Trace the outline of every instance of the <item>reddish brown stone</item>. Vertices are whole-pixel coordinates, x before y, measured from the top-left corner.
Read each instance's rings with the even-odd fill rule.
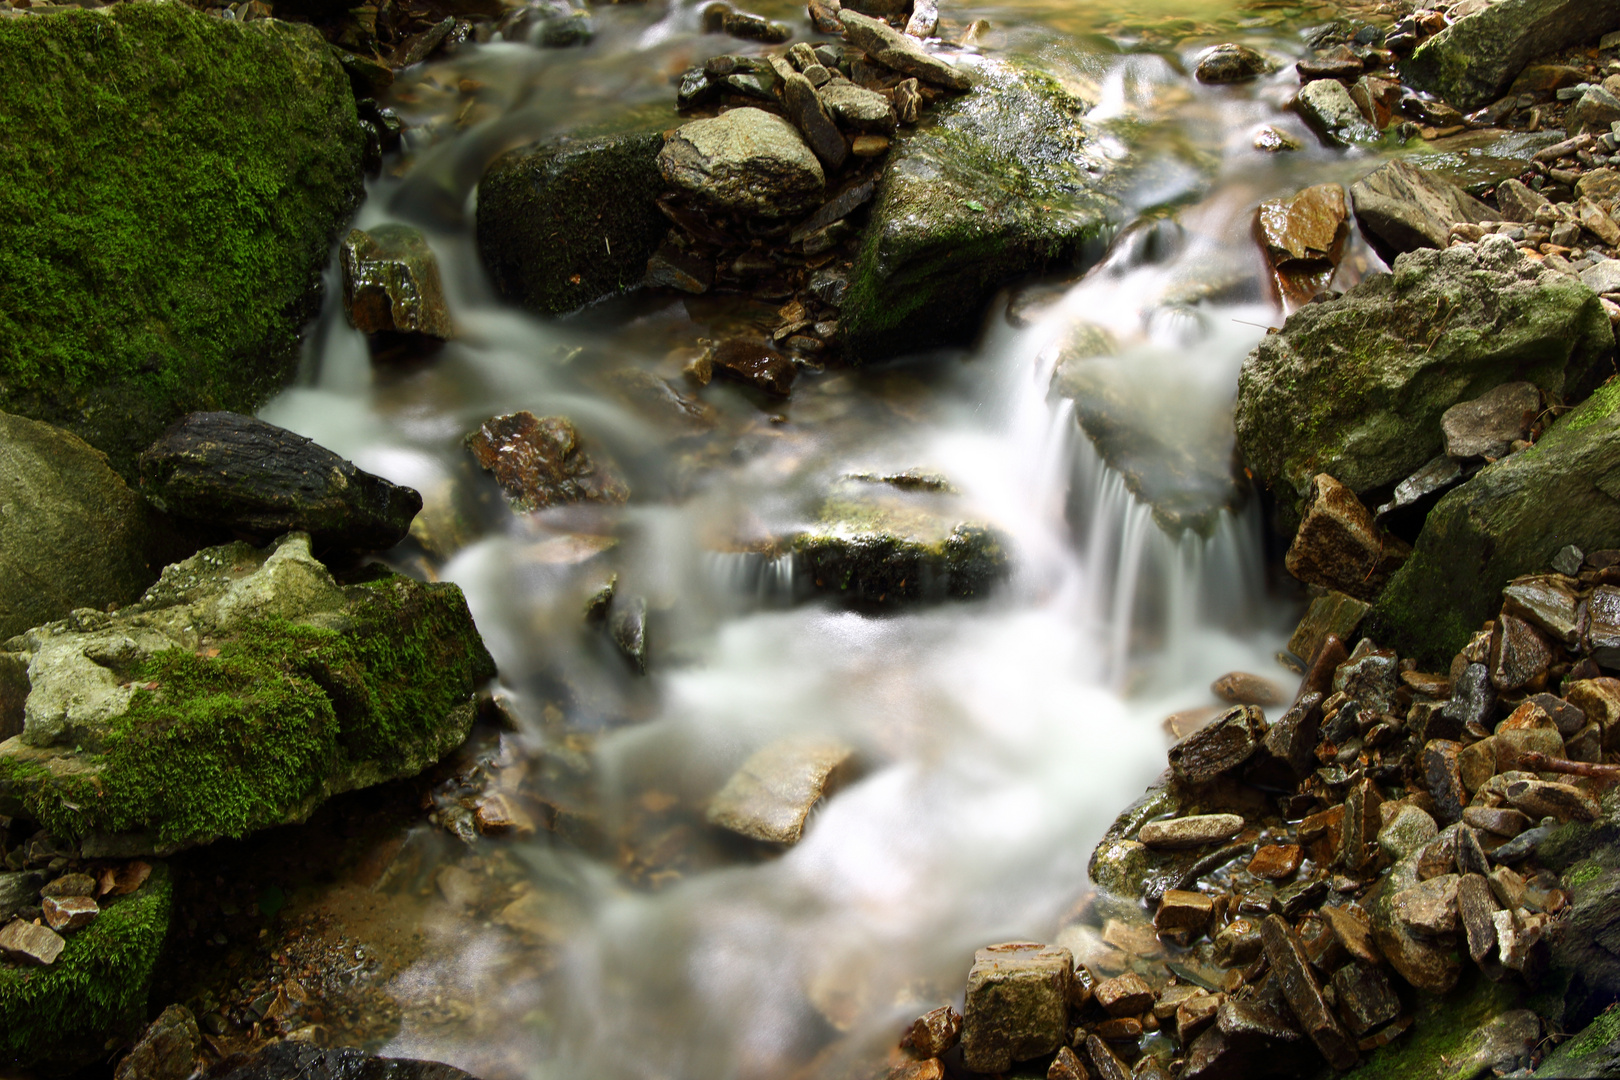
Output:
[[[1208,896],[1198,892],[1182,890],[1167,890],[1161,899],[1154,921],[1155,929],[1162,934],[1185,934],[1190,940],[1202,936],[1208,928],[1213,912],[1213,900]]]
[[[1288,844],[1286,845],[1267,845],[1259,848],[1248,865],[1249,871],[1257,876],[1272,880],[1282,880],[1293,876],[1298,869],[1304,853],[1299,845]]]
[[[1105,980],[1097,985],[1094,992],[1096,1000],[1111,1016],[1118,1017],[1138,1015],[1151,1007],[1155,996],[1151,987],[1142,976],[1133,972],[1127,972],[1121,975]]]
[[[1284,561],[1289,573],[1298,580],[1327,587],[1367,601],[1375,598],[1390,575],[1410,556],[1410,546],[1380,529],[1369,510],[1357,499],[1353,491],[1325,473],[1313,479],[1303,519]]]
[[[581,501],[621,504],[629,498],[629,488],[616,469],[586,453],[570,420],[559,416],[539,418],[526,411],[491,418],[467,439],[467,444],[482,467],[492,473],[514,506],[523,513]]]
[[[1344,1070],[1356,1064],[1358,1057],[1355,1043],[1340,1025],[1323,997],[1322,990],[1293,930],[1280,916],[1270,915],[1262,922],[1262,934],[1266,955],[1273,971],[1280,980],[1284,998],[1303,1029],[1334,1068]]]
[[[902,1043],[924,1057],[938,1057],[953,1048],[959,1040],[963,1022],[962,1016],[947,1004],[926,1013],[913,1022]]]

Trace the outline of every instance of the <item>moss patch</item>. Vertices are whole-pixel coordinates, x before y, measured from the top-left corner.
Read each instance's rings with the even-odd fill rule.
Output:
[[[179,3],[154,2],[0,21],[0,289],[0,408],[66,427],[109,455],[116,470],[131,478],[135,457],[174,417],[198,409],[252,410],[294,372],[300,326],[318,308],[320,279],[334,235],[359,202],[363,140],[347,78],[314,29],[271,20],[237,23],[205,16]]]
[[[21,1068],[37,1063],[64,1068],[83,1064],[102,1055],[107,1038],[131,1035],[145,1021],[148,987],[169,926],[173,885],[167,868],[159,863],[141,889],[126,897],[104,901],[103,911],[91,925],[67,937],[66,947],[53,965],[42,968],[0,967],[0,1061]]]
[[[44,758],[0,758],[0,789],[20,799],[23,812],[63,838],[145,831],[160,850],[230,836],[301,818],[335,792],[417,772],[461,742],[471,718],[470,693],[493,673],[493,664],[475,633],[460,590],[452,584],[423,585],[400,576],[346,588],[352,624],[341,631],[274,618],[254,619],[215,650],[167,649],[142,662],[130,677],[140,688],[125,713],[113,721],[101,750],[72,755],[71,767],[44,766]]]
[[[1474,1032],[1495,1016],[1519,1006],[1519,990],[1510,983],[1494,984],[1470,965],[1468,974],[1455,990],[1442,997],[1421,993],[1413,1011],[1414,1021],[1412,1028],[1387,1046],[1375,1051],[1364,1064],[1344,1076],[1344,1080],[1441,1080],[1452,1075]]]

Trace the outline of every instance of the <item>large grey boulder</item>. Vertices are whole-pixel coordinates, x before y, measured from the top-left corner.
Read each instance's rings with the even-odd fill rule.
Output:
[[[986,304],[1002,285],[1017,276],[1075,262],[1085,242],[1099,237],[1121,209],[1109,190],[1107,161],[1093,151],[1082,119],[1084,105],[1050,76],[1031,67],[985,59],[970,93],[937,106],[931,125],[903,130],[886,164],[841,310],[846,357],[857,364],[944,344],[966,344],[978,330]]]
[[[0,640],[68,614],[72,609],[132,603],[157,576],[148,564],[150,532],[146,507],[109,466],[105,455],[72,434],[40,422],[0,412]]]
[[[793,125],[776,114],[749,107],[729,110],[719,116],[693,121],[679,128],[658,154],[657,164],[665,181],[719,208],[751,216],[777,218],[810,210],[822,201],[826,182],[822,166]]]
[[[510,151],[491,163],[478,185],[476,235],[480,256],[498,292],[507,299],[543,315],[560,315],[639,286],[646,274],[648,261],[670,225],[655,203],[664,186],[656,162],[664,141],[659,131],[641,127],[634,131],[557,139]]]
[[[1342,82],[1332,79],[1318,79],[1307,83],[1298,91],[1295,108],[1328,143],[1343,146],[1376,142],[1380,136],[1378,129],[1365,118]]]
[[[112,614],[78,610],[70,619],[34,628],[4,645],[26,660],[29,685],[22,733],[0,744],[0,813],[27,817],[64,839],[81,841],[86,857],[162,852],[304,819],[324,800],[344,791],[416,774],[463,741],[473,719],[472,692],[494,672],[459,589],[448,583],[427,585],[384,571],[343,586],[310,554],[307,534],[291,533],[264,550],[240,543],[211,548],[170,567],[140,601]]]
[[[1436,456],[1444,446],[1441,418],[1447,409],[1505,382],[1523,381],[1572,400],[1591,390],[1614,351],[1614,337],[1598,296],[1577,280],[1548,271],[1522,256],[1506,238],[1490,237],[1479,245],[1415,251],[1398,257],[1391,273],[1372,275],[1338,299],[1301,308],[1249,355],[1240,374],[1235,422],[1239,446],[1255,477],[1275,492],[1280,526],[1291,533],[1313,476],[1327,472],[1361,497],[1398,483]]]
[[[1355,215],[1385,258],[1421,248],[1447,248],[1452,225],[1499,219],[1500,215],[1446,179],[1397,158],[1357,181],[1351,188]]]
[[[1620,535],[1620,489],[1613,480],[1620,472],[1620,385],[1610,383],[1556,422],[1533,447],[1499,460],[1442,498],[1429,515],[1408,562],[1394,576],[1372,611],[1366,630],[1381,643],[1421,660],[1448,661],[1476,629],[1498,611],[1502,589],[1516,576],[1547,571],[1555,555],[1569,543],[1588,551],[1613,546]]]
[[[1460,19],[1424,43],[1400,68],[1404,77],[1413,86],[1432,91],[1457,108],[1468,112],[1490,103],[1507,90],[1510,83],[1534,58],[1589,40],[1620,27],[1620,6],[1601,0],[1497,0]]]

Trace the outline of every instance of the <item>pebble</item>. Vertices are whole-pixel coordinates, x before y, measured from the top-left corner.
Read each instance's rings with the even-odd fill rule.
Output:
[[[1137,838],[1149,848],[1169,849],[1191,848],[1222,842],[1235,836],[1243,829],[1244,821],[1241,816],[1232,814],[1207,814],[1150,822],[1142,826]]]
[[[887,152],[891,144],[890,138],[882,135],[863,134],[855,137],[851,144],[851,152],[858,157],[878,157]]]
[[[1095,999],[1111,1016],[1120,1017],[1135,1016],[1147,1010],[1152,1005],[1154,998],[1153,990],[1141,975],[1134,972],[1127,973],[1099,982],[1094,990]]]
[[[945,1005],[930,1011],[914,1021],[906,1037],[908,1045],[919,1054],[925,1057],[938,1057],[956,1046],[960,1037],[963,1019],[951,1006]]]

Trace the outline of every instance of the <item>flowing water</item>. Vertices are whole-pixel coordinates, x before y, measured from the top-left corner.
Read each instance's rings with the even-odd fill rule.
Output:
[[[677,381],[699,338],[752,318],[747,302],[634,297],[565,320],[538,320],[495,300],[470,236],[476,178],[500,150],[673,97],[670,76],[712,54],[755,47],[701,32],[699,4],[600,5],[587,49],[546,50],[509,42],[471,48],[403,75],[391,102],[411,124],[405,150],[372,185],[357,225],[399,220],[423,228],[439,257],[458,333],[437,355],[404,366],[375,362],[341,314],[335,272],[301,380],[262,414],[426,496],[421,541],[393,553],[404,570],[460,583],[493,654],[529,754],[554,751],[562,730],[587,731],[605,821],[628,821],[652,800],[699,807],[747,755],[784,733],[830,734],[858,748],[861,775],[818,809],[799,845],[773,858],[697,837],[710,855],[649,883],[542,831],[522,852],[544,896],[557,898],[545,978],[509,980],[514,939],[493,929],[427,921],[441,944],[398,980],[401,992],[476,996],[479,1022],[431,1028],[408,1015],[386,1052],[448,1060],[494,1080],[506,1077],[784,1078],[822,1055],[883,1048],[919,1010],[959,996],[974,948],[1015,937],[1051,940],[1087,889],[1086,859],[1104,828],[1163,769],[1168,712],[1211,704],[1209,681],[1233,668],[1289,679],[1275,659],[1296,606],[1266,591],[1258,508],[1221,511],[1209,533],[1166,534],[1077,426],[1074,403],[1049,393],[1055,366],[1080,324],[1106,331],[1118,348],[1093,360],[1160,438],[1230,449],[1230,412],[1241,358],[1280,318],[1251,229],[1258,201],[1368,170],[1368,153],[1325,150],[1284,107],[1296,83],[1291,68],[1241,88],[1200,87],[1189,75],[1198,50],[1221,40],[1246,40],[1290,62],[1333,8],[1308,4],[1030,2],[945,8],[947,20],[991,19],[981,51],[1030,57],[1096,105],[1088,118],[1100,146],[1135,163],[1131,222],[1088,274],[1043,289],[1015,321],[996,305],[975,348],[803,376],[790,402],[767,410],[720,382],[701,391],[720,421],[707,435],[667,431],[612,394],[614,371],[639,368]],[[727,545],[727,538],[791,525],[811,495],[840,474],[918,469],[950,478],[964,513],[995,523],[1012,540],[1013,578],[989,599],[872,615],[808,600],[785,564]],[[522,409],[565,416],[624,466],[636,495],[625,508],[564,508],[521,519],[504,510],[460,443],[485,418]],[[649,605],[650,675],[635,676],[581,615],[585,598],[611,575]],[[1307,149],[1268,157],[1251,143],[1265,123],[1291,133]],[[1377,263],[1353,242],[1339,286]],[[805,32],[802,8],[758,7]]]

